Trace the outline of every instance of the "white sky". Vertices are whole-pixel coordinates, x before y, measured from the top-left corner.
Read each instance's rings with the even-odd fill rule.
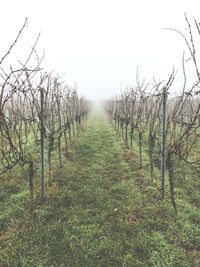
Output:
[[[151,80],[153,76],[160,80],[165,79],[174,66],[178,68],[181,62],[183,50],[186,48],[182,39],[174,32],[163,30],[162,27],[172,27],[184,31],[185,24],[184,13],[185,11],[190,19],[193,15],[200,22],[200,4],[199,0],[92,0],[3,0],[0,6],[1,10],[0,23],[1,34],[0,51],[0,59],[5,53],[16,36],[26,17],[28,17],[28,26],[24,31],[17,45],[12,51],[12,55],[7,58],[5,63],[12,64],[13,56],[20,60],[26,57],[39,32],[42,32],[38,46],[38,51],[45,51],[45,58],[42,65],[47,71],[55,70],[55,73],[64,74],[65,82],[71,85],[78,82],[79,93],[90,99],[104,99],[120,92],[120,86],[134,85],[136,69],[138,65],[141,76]]]

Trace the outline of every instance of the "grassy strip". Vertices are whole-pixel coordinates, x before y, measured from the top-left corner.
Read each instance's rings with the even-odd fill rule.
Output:
[[[9,220],[2,223],[1,248],[2,253],[0,260],[4,266],[111,266],[200,266],[200,257],[198,251],[200,247],[200,230],[198,226],[200,222],[200,214],[196,207],[192,206],[187,202],[183,203],[181,199],[179,204],[181,209],[179,217],[175,222],[173,209],[168,201],[162,203],[158,198],[159,192],[157,188],[148,181],[148,170],[137,170],[137,159],[131,151],[125,149],[119,141],[113,130],[103,116],[94,115],[89,121],[87,131],[83,132],[70,155],[70,161],[63,163],[63,168],[54,171],[51,193],[43,205],[36,200],[35,217],[31,218],[28,211],[28,200],[27,191],[24,189],[11,197],[4,202],[4,215],[7,211]]]

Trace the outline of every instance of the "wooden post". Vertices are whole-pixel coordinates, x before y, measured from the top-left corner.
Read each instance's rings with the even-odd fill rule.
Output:
[[[73,99],[72,102],[73,100],[72,105],[72,119],[73,133],[73,138],[75,135],[75,100],[73,95]]]
[[[114,105],[113,112],[114,122],[114,126],[116,130],[116,103],[114,99]]]

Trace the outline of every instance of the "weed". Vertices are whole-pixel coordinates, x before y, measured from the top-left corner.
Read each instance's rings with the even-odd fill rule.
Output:
[[[178,197],[179,215],[176,220],[167,193],[165,202],[160,201],[160,189],[157,179],[152,184],[147,166],[140,170],[137,157],[134,151],[130,151],[121,143],[113,130],[104,117],[95,115],[89,119],[87,130],[82,132],[69,152],[71,158],[65,161],[62,168],[52,170],[52,176],[45,201],[42,205],[37,193],[35,199],[35,216],[31,217],[29,211],[29,200],[28,185],[17,185],[17,179],[11,179],[8,185],[4,184],[4,188],[0,196],[3,201],[0,207],[2,211],[0,219],[1,233],[1,249],[0,260],[4,266],[96,266],[178,266],[200,266],[200,260],[198,252],[200,246],[200,235],[199,224],[200,220],[199,209],[186,198],[182,197],[188,194],[185,186],[180,186],[176,192]],[[52,155],[52,167],[57,160],[57,155]],[[194,183],[189,190],[195,193]],[[35,183],[37,188],[39,182],[36,178]],[[155,169],[155,175],[158,176],[158,170]],[[145,148],[144,150],[144,163],[145,167]]]

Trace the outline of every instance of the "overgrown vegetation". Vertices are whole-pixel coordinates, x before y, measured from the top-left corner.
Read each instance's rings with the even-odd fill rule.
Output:
[[[148,168],[139,169],[139,160],[134,151],[126,148],[122,143],[103,115],[95,115],[89,119],[87,128],[81,134],[76,143],[69,151],[69,160],[65,161],[62,168],[54,170],[52,181],[46,201],[41,205],[40,200],[36,198],[34,219],[29,212],[29,199],[28,186],[25,182],[25,178],[20,177],[20,170],[16,170],[10,173],[10,177],[13,177],[9,185],[3,182],[1,200],[1,266],[200,266],[199,250],[200,246],[200,231],[199,227],[200,219],[199,208],[200,198],[198,193],[200,186],[198,179],[194,180],[192,185],[188,189],[187,184],[175,188],[178,196],[177,206],[180,211],[175,221],[174,212],[167,195],[165,202],[160,201],[159,184],[156,178],[152,186]],[[179,176],[187,183],[188,178],[182,174],[189,171],[185,165],[180,165]],[[192,190],[195,200],[189,199],[189,190]],[[59,156],[53,155],[53,162]],[[190,178],[194,173],[190,169]],[[19,184],[19,180],[24,182]]]

